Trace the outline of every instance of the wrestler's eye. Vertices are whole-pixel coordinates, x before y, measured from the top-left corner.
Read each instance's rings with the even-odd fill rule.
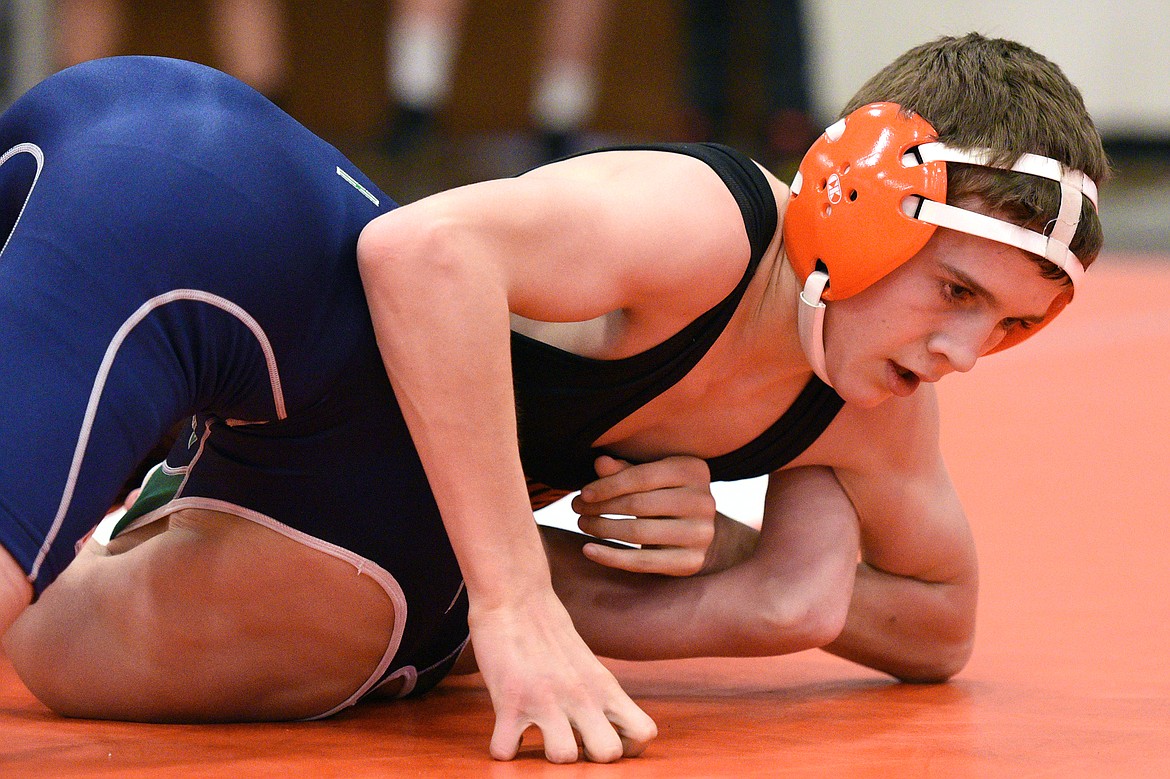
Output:
[[[970,289],[958,283],[947,281],[942,284],[942,293],[944,298],[950,302],[964,302],[973,298],[975,293]]]
[[[1001,322],[1001,326],[1004,331],[1009,331],[1015,329],[1028,330],[1032,329],[1035,325],[1032,321],[1016,318],[1006,318]]]

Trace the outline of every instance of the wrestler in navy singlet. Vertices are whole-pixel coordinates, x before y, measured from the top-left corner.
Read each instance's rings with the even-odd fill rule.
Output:
[[[128,57],[85,63],[49,78],[16,102],[0,120],[0,227],[6,240],[0,262],[0,541],[25,569],[39,594],[71,561],[75,542],[99,520],[136,464],[179,419],[198,413],[201,425],[181,500],[243,514],[319,547],[346,550],[360,570],[377,578],[395,603],[397,630],[382,671],[430,665],[457,651],[466,637],[460,575],[423,473],[381,366],[356,265],[356,242],[363,225],[396,205],[344,157],[248,87],[222,73],[194,64],[158,58]],[[462,633],[451,647],[427,647],[447,619]]]

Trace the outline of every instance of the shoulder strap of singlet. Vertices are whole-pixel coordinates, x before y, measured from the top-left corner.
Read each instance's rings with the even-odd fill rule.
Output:
[[[728,320],[738,304],[778,227],[777,204],[769,182],[757,165],[743,154],[729,147],[711,143],[663,143],[606,147],[577,153],[564,159],[600,152],[634,150],[668,151],[692,156],[706,163],[719,175],[735,199],[741,212],[751,251],[744,273],[736,287],[721,301],[669,338],[645,351],[625,358],[602,361],[584,357],[561,350],[517,333],[512,334],[514,338],[538,349],[562,369],[577,365],[589,371],[594,380],[586,383],[607,383],[616,377],[629,375],[632,370],[647,371],[663,364],[668,355],[677,355],[680,350],[692,351],[717,318]],[[688,368],[698,361],[722,331],[725,320],[712,335]]]
[[[837,415],[844,403],[835,391],[814,375],[796,399],[780,418],[755,440],[737,450],[709,461],[713,478],[727,480],[750,478],[777,470],[800,454],[818,438]],[[777,207],[770,183],[755,163],[743,154],[723,144],[662,144],[619,148],[664,150],[687,154],[703,160],[719,174],[739,205],[752,249],[751,258],[743,281],[715,309],[733,311],[777,227]],[[609,427],[600,426],[590,433],[598,435]],[[706,326],[712,310],[701,318]],[[692,326],[700,326],[698,319]],[[716,336],[723,330],[719,327]]]
[[[514,370],[524,374],[523,379],[536,385],[548,383],[585,390],[613,392],[607,403],[595,403],[595,408],[606,408],[606,413],[592,417],[584,428],[577,428],[575,438],[580,442],[591,442],[619,421],[676,383],[694,367],[720,335],[733,314],[778,226],[776,201],[769,182],[757,165],[743,154],[728,147],[716,144],[685,143],[636,145],[602,148],[572,156],[604,151],[647,150],[679,153],[701,159],[719,175],[739,205],[752,252],[740,282],[724,299],[666,340],[638,354],[614,360],[595,360],[561,350],[514,332],[513,342],[540,353],[540,369],[529,372],[520,361],[514,361]]]
[[[703,161],[719,175],[737,202],[744,220],[751,247],[752,261],[749,265],[749,275],[772,239],[778,226],[777,205],[770,183],[757,164],[741,152],[722,144],[704,142],[700,143],[658,143],[610,146],[578,152],[562,159],[569,159],[599,152],[648,150],[673,152],[693,157]]]
[[[712,481],[731,481],[769,474],[788,464],[816,441],[834,419],[845,403],[836,391],[813,375],[796,399],[778,420],[754,440],[734,451],[708,460]]]
[[[661,144],[596,150],[655,150],[686,154],[704,162],[719,175],[738,204],[752,251],[739,284],[721,301],[665,341],[641,353],[617,360],[598,360],[576,355],[513,332],[513,364],[522,430],[522,457],[528,477],[545,484],[572,490],[594,478],[592,463],[598,452],[590,446],[600,435],[684,377],[706,353],[733,315],[778,227],[777,206],[769,180],[752,160],[728,147],[714,144]],[[738,450],[710,461],[719,478],[743,478],[768,473],[784,464],[815,440],[839,410],[839,397],[814,376],[790,409],[761,437]],[[541,432],[555,430],[556,436]]]

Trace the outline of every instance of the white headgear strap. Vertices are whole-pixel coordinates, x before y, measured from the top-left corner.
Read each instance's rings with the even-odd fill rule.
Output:
[[[908,216],[939,226],[1006,244],[1045,258],[1063,270],[1076,289],[1084,274],[1084,266],[1068,247],[1078,228],[1084,197],[1097,209],[1098,196],[1096,184],[1082,171],[1068,169],[1056,160],[1033,154],[1023,154],[1010,168],[989,163],[991,150],[959,150],[939,142],[930,142],[918,146],[904,157],[903,162],[908,167],[935,161],[956,162],[1015,171],[1049,179],[1061,184],[1061,203],[1057,217],[1046,234],[973,211],[915,196],[908,197],[902,206]],[[825,305],[821,297],[830,280],[826,273],[818,269],[809,275],[801,292],[798,321],[801,343],[811,367],[820,379],[831,386],[826,372],[823,334]]]
[[[820,299],[829,280],[828,274],[819,269],[810,274],[799,296],[800,302],[798,309],[798,328],[801,343],[807,358],[816,375],[826,384],[831,386],[826,371],[823,333],[826,304]]]

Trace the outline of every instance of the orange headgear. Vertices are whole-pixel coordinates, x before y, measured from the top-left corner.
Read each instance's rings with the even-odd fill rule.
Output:
[[[802,285],[800,319],[802,344],[816,373],[825,381],[823,338],[824,300],[838,300],[857,294],[913,257],[941,226],[1011,245],[1052,261],[1068,275],[1075,288],[1085,269],[1068,248],[1079,223],[1083,195],[1097,206],[1096,186],[1082,171],[1070,170],[1053,159],[1025,153],[1007,169],[1047,178],[1060,183],[1062,198],[1058,216],[1047,235],[1002,220],[946,204],[948,161],[992,167],[989,150],[958,150],[938,142],[934,128],[920,115],[904,113],[896,103],[875,103],[862,107],[828,128],[807,153],[794,180],[784,222],[784,240],[788,257]],[[992,352],[1015,345],[1039,328],[1011,330]],[[1057,297],[1040,326],[1049,322],[1071,299],[1071,293]]]

